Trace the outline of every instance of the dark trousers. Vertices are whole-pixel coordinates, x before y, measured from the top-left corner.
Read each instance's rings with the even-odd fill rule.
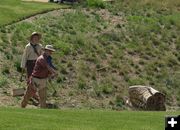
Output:
[[[35,65],[36,60],[28,60],[26,64],[27,72],[27,78],[28,80],[31,75],[33,71],[33,69]]]

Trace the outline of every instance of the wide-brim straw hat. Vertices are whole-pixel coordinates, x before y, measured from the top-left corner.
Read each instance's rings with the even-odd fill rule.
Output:
[[[55,50],[53,46],[51,45],[46,45],[44,49],[47,50],[51,50],[49,51],[55,52]]]
[[[40,40],[41,38],[41,34],[37,32],[33,32],[30,37],[30,41],[33,37],[34,35],[35,37],[35,35],[39,37]]]

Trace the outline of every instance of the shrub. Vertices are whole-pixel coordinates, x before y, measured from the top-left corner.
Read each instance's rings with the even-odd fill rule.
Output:
[[[111,94],[114,90],[114,88],[112,84],[111,83],[107,83],[105,82],[103,83],[96,83],[94,87],[95,93],[96,91],[97,96],[99,96],[104,93],[105,94]]]
[[[2,74],[6,75],[4,74],[10,74],[9,67],[6,67],[2,69]]]
[[[119,95],[117,95],[115,101],[117,107],[122,107],[124,105],[124,101],[122,97]]]
[[[138,85],[142,85],[146,84],[146,81],[142,78],[137,77],[135,78],[130,79],[132,78],[130,78],[128,84],[129,82],[129,86]]]
[[[91,7],[104,8],[105,8],[105,5],[102,0],[86,0],[88,6]]]
[[[106,94],[109,94],[113,92],[113,88],[112,84],[108,83],[106,84],[104,84],[100,87],[102,87],[102,92]]]
[[[1,88],[8,83],[7,80],[8,79],[3,76],[1,76],[0,79],[0,88]]]
[[[64,43],[66,42],[58,41],[60,42],[56,42],[55,45],[55,46],[62,55],[68,55],[72,50],[72,48],[70,44],[68,43]]]
[[[87,86],[85,81],[82,79],[80,79],[78,83],[78,88],[82,90],[86,88],[86,86]]]
[[[22,70],[20,64],[21,64],[20,61],[16,61],[14,64],[14,66],[18,72],[21,72]]]

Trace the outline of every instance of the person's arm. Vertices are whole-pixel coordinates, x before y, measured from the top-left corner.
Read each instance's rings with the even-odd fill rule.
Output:
[[[52,57],[48,56],[50,57],[47,57],[47,62],[51,68],[52,67],[55,71],[56,70],[58,69],[53,65],[52,61]]]
[[[50,75],[57,75],[56,69],[55,71],[51,66],[50,68],[50,66],[47,61],[48,60],[41,60],[40,62],[41,66],[45,66],[43,67],[48,70]]]
[[[50,78],[52,78],[52,79],[57,76],[58,76],[58,74],[56,70],[56,69],[53,68],[47,64],[48,71],[52,74],[50,74]]]
[[[26,68],[26,66],[28,55],[28,46],[26,46],[24,50],[21,62],[21,68],[24,69]]]

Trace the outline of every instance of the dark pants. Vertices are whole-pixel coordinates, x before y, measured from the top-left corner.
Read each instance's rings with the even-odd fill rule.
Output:
[[[28,80],[31,75],[33,71],[33,69],[35,65],[36,60],[28,60],[26,64],[27,72],[27,76]]]

